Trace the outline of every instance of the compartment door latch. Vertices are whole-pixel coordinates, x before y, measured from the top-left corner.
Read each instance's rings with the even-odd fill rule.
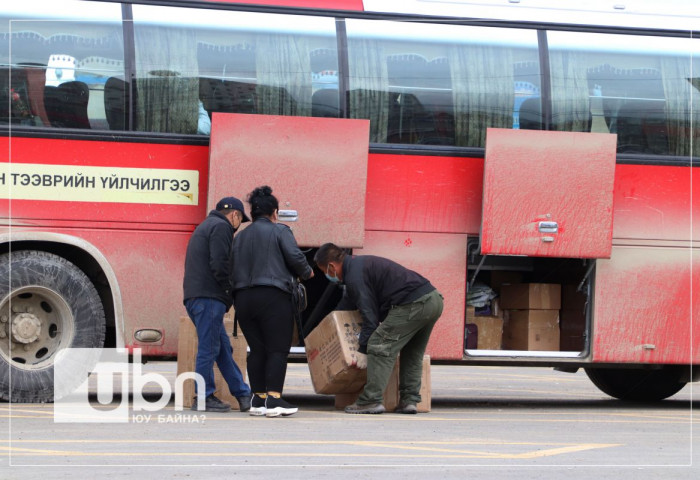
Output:
[[[538,231],[541,233],[557,233],[558,231],[558,223],[554,221],[540,221],[538,224]]]

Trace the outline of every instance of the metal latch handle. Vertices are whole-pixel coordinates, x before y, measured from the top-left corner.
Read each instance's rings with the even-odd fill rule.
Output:
[[[538,231],[541,233],[557,233],[558,231],[558,223],[554,221],[540,221],[538,224]]]

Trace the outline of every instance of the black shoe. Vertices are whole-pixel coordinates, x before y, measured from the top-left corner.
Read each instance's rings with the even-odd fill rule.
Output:
[[[251,407],[249,411],[251,416],[265,416],[266,413],[265,400],[256,394],[253,394],[251,402]]]
[[[236,397],[237,400],[239,404],[239,408],[240,412],[248,412],[251,408],[251,397],[252,396],[248,395],[246,396]]]
[[[205,407],[204,411],[209,412],[227,412],[231,410],[231,406],[227,403],[223,402],[212,394],[206,398],[205,403]],[[195,397],[192,405],[191,410],[198,411],[198,406],[197,397]]]
[[[266,408],[265,413],[266,417],[289,416],[297,412],[298,408],[290,404],[281,398],[277,398],[269,396],[266,399],[265,409]]]
[[[385,407],[380,403],[369,404],[361,405],[355,403],[345,407],[345,413],[354,414],[380,414],[385,412]]]
[[[416,414],[417,412],[417,408],[416,404],[412,403],[401,403],[394,411],[395,413],[408,414]]]

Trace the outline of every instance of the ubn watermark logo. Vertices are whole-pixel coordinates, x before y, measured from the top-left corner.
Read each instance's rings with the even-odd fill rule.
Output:
[[[174,383],[175,400],[174,407],[175,414],[153,414],[161,411],[169,404],[173,391],[170,383],[165,376],[154,372],[142,373],[141,349],[132,349],[132,363],[129,362],[129,353],[124,349],[67,348],[58,352],[54,368],[54,423],[127,423],[131,420],[135,423],[146,423],[152,421],[163,423],[201,423],[204,419],[203,415],[183,415],[183,402],[184,384],[186,380],[193,380],[196,384],[198,412],[204,412],[204,401],[205,383],[202,376],[194,372],[185,372],[178,375]],[[154,384],[160,387],[160,396],[151,402],[151,395],[144,395],[147,384]],[[97,406],[90,402],[90,376],[94,379],[92,387],[96,392]],[[131,408],[129,404],[129,397],[133,398]]]

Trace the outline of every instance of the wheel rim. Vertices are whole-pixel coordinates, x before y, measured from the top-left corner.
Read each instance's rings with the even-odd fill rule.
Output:
[[[0,303],[0,354],[6,362],[11,363],[14,367],[26,370],[34,370],[44,368],[52,364],[57,351],[70,345],[74,334],[74,320],[72,312],[66,301],[55,291],[39,285],[21,287],[14,291]]]

